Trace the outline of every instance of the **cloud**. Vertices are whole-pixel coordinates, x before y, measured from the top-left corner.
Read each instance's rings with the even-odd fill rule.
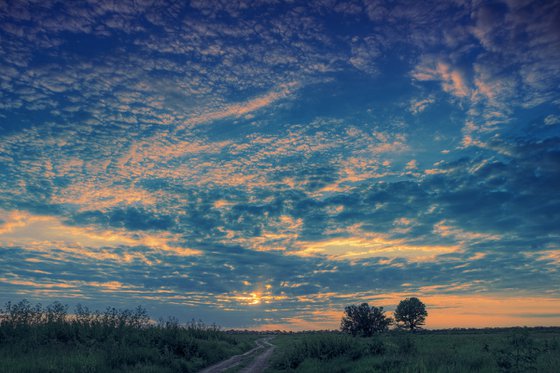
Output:
[[[418,168],[417,161],[413,159],[414,160],[408,161],[405,168],[408,170],[414,170]]]
[[[99,211],[90,211],[81,213],[73,217],[73,222],[83,225],[92,225],[90,224],[103,225],[108,224],[109,226],[117,228],[124,228],[130,231],[145,230],[166,230],[173,227],[174,223],[173,218],[167,215],[161,216],[154,215],[142,209],[131,207],[124,209],[117,209],[105,214]]]
[[[551,126],[560,123],[560,116],[551,114],[551,115],[546,116],[544,120],[545,125],[547,125]]]
[[[133,218],[127,221],[131,227],[124,224],[125,230],[98,229],[80,226],[72,226],[62,223],[58,217],[35,215],[19,211],[12,211],[7,213],[9,219],[0,232],[0,243],[4,245],[35,247],[41,251],[48,252],[48,248],[59,245],[76,248],[77,252],[87,252],[88,248],[116,247],[120,245],[129,246],[143,245],[178,255],[200,255],[201,251],[177,246],[172,242],[178,239],[169,233],[157,234],[132,234],[128,230],[132,231],[149,228],[158,230],[162,229],[160,221],[144,222],[138,227],[137,212],[131,213]],[[99,227],[102,223],[98,220],[101,216],[100,212],[91,214],[82,214],[74,223],[79,222],[92,224],[92,216]],[[109,225],[114,226],[111,218],[123,216],[118,212],[109,219]]]
[[[207,113],[190,118],[184,122],[183,126],[189,126],[208,122],[226,118],[229,117],[237,117],[242,116],[263,108],[287,96],[298,85],[292,82],[281,86],[279,90],[272,91],[260,97],[255,98],[243,103],[228,105],[221,110]]]
[[[428,97],[423,99],[413,100],[410,102],[410,106],[409,108],[410,112],[414,114],[418,114],[422,112],[429,106],[435,102],[435,99],[432,97]]]
[[[458,98],[467,98],[470,94],[470,90],[469,85],[466,80],[463,73],[459,69],[455,68],[448,63],[441,60],[435,57],[431,57],[425,56],[423,61],[418,65],[412,73],[413,78],[419,81],[439,81],[443,90],[448,93]]]
[[[382,54],[380,49],[382,42],[379,38],[371,36],[363,38],[356,37],[352,38],[352,50],[349,62],[355,68],[369,74],[374,75],[378,73],[377,63]]]
[[[451,325],[446,312],[466,321],[463,325],[482,325],[486,313],[468,311],[479,302],[497,313],[495,298],[517,307],[525,294],[547,303],[546,317],[553,320],[557,282],[559,209],[558,68],[557,5],[534,2],[495,4],[369,2],[348,4],[313,1],[303,4],[234,1],[226,2],[60,3],[0,3],[0,117],[0,244],[1,299],[24,297],[42,300],[67,296],[94,304],[143,302],[157,312],[200,317],[230,326],[336,327],[342,306],[364,300],[391,307],[402,297],[414,294],[427,298],[434,311],[434,326]],[[508,312],[492,320],[498,325],[522,323],[520,314]],[[524,308],[536,323],[544,319]],[[445,298],[455,304],[445,309]]]
[[[459,250],[459,246],[438,246],[432,245],[426,246],[410,245],[404,240],[388,239],[384,234],[364,234],[365,237],[353,237],[332,239],[327,241],[307,242],[301,242],[302,250],[295,253],[296,255],[307,256],[326,256],[332,260],[354,260],[358,259],[379,257],[384,258],[404,258],[410,261],[431,261],[436,260],[436,257],[441,254],[453,253]]]

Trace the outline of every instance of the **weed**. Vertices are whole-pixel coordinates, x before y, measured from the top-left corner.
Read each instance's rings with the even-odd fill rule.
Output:
[[[25,300],[14,304],[8,302],[0,314],[0,372],[110,372],[114,371],[163,372],[193,372],[213,363],[250,349],[255,336],[245,335],[231,335],[221,331],[214,325],[208,326],[197,320],[182,326],[175,318],[153,325],[144,307],[123,310],[109,307],[103,312],[93,311],[79,304],[74,315],[69,315],[67,306],[57,302],[45,307],[39,304],[33,305]]]
[[[515,333],[505,340],[503,344],[505,347],[498,350],[496,360],[500,369],[507,372],[519,372],[536,371],[537,369],[535,365],[538,355],[540,352],[534,341],[530,336],[527,330],[515,332]]]

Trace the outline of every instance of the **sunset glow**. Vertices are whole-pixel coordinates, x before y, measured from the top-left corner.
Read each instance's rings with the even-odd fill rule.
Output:
[[[198,319],[235,329],[338,329],[345,305],[367,302],[392,313],[400,300],[414,295],[427,304],[427,328],[560,325],[560,7],[555,1],[384,1],[380,0],[232,1],[40,1],[0,1],[0,304],[24,299],[45,304],[55,300],[74,305],[129,307],[144,305],[153,317],[172,315],[183,321]]]

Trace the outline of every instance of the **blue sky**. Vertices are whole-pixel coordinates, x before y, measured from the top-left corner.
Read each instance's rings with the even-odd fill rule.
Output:
[[[560,240],[560,7],[554,2],[530,1],[254,1],[19,1],[1,2],[0,8],[0,301],[26,299],[46,303],[53,300],[96,307],[145,305],[153,316],[174,315],[183,320],[199,318],[228,327],[297,329],[337,328],[344,305],[366,301],[392,311],[400,299],[418,295],[429,307],[428,327],[531,325],[560,325]]]

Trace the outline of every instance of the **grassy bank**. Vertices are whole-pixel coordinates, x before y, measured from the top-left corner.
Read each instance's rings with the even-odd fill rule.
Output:
[[[532,329],[520,329],[477,330],[415,333],[391,332],[371,338],[357,338],[337,333],[323,333],[282,335],[277,337],[274,342],[278,347],[268,372],[411,372],[557,372],[560,365],[560,328]]]
[[[177,321],[172,319],[153,324],[144,309],[124,310],[108,308],[103,312],[91,311],[81,306],[69,316],[67,306],[57,303],[44,307],[21,302],[16,304],[7,304],[0,314],[0,372],[151,372],[195,372],[204,367],[250,349],[254,346],[253,342],[256,337],[251,335],[232,335],[222,332],[216,327],[194,322],[187,325],[180,325]]]

